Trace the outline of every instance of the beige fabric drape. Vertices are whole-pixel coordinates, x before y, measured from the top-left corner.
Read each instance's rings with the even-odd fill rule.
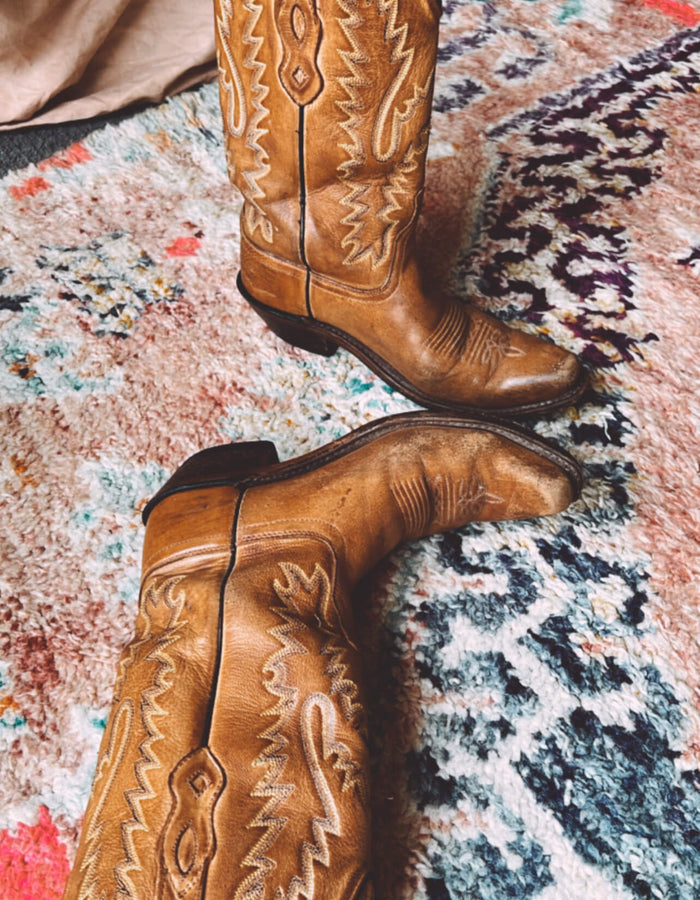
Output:
[[[143,100],[160,100],[166,95],[215,76],[213,0],[0,0],[0,128],[60,122],[91,117]]]

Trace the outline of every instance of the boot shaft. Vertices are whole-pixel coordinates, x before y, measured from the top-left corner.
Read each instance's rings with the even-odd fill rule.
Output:
[[[354,630],[349,603],[338,586],[336,556],[326,541],[310,534],[260,535],[240,524],[241,493],[233,486],[176,492],[155,509],[149,520],[144,555],[144,573],[134,638],[123,654],[75,865],[64,900],[129,896],[143,900],[220,900],[311,896],[371,900],[368,761],[360,655],[347,631]]]
[[[434,0],[250,0],[217,0],[216,13],[221,95],[230,175],[245,199],[242,220],[242,266],[247,278],[258,285],[273,256],[282,261],[284,293],[297,295],[284,301],[288,312],[304,313],[306,278],[322,292],[340,284],[371,294],[389,291],[399,277],[408,254],[422,195],[436,54],[439,10]]]
[[[332,584],[328,573],[332,568],[317,547],[303,542],[285,547],[279,560],[250,546],[242,550],[235,576],[226,578],[219,567],[199,560],[184,577],[163,568],[144,582],[135,637],[122,657],[112,710],[102,744],[91,801],[85,816],[81,846],[65,896],[66,900],[129,896],[143,900],[243,900],[250,897],[371,897],[368,876],[370,850],[368,766],[359,654],[338,631]]]
[[[368,759],[360,654],[356,640],[352,590],[373,564],[401,541],[461,525],[468,521],[548,514],[564,508],[577,491],[581,472],[571,458],[529,434],[503,425],[423,413],[382,419],[300,459],[279,464],[271,443],[230,445],[204,451],[187,461],[147,507],[142,586],[134,638],[123,654],[75,864],[64,900],[129,896],[143,900],[236,900],[317,897],[321,900],[371,900]]]

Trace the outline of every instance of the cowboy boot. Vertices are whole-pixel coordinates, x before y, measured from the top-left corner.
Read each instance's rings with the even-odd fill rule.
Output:
[[[269,442],[223,446],[203,451],[186,462],[147,506],[142,588],[135,638],[123,654],[77,857],[65,897],[146,900],[368,900],[372,898],[365,705],[351,594],[360,579],[400,542],[478,521],[545,515],[563,509],[577,492],[581,473],[569,456],[513,427],[429,413],[415,413],[383,419],[297,460],[280,464]]]
[[[341,346],[352,352],[387,383],[422,406],[463,416],[488,408],[508,416],[534,413],[571,403],[582,392],[586,377],[575,356],[545,341],[510,328],[486,314],[440,294],[420,273],[414,254],[415,231],[423,188],[437,45],[439,7],[435,0],[228,0],[215,0],[220,92],[230,177],[242,193],[240,291],[273,331],[292,344],[328,356]]]

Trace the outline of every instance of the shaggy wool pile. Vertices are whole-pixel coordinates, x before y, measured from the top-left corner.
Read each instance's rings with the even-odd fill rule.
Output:
[[[379,900],[674,898],[700,897],[700,489],[698,472],[700,277],[700,6],[676,0],[445,0],[421,243],[422,257],[446,289],[581,354],[593,370],[592,388],[578,408],[527,425],[569,449],[586,467],[584,495],[566,513],[547,520],[479,525],[403,547],[381,566],[359,592],[371,690]],[[44,162],[0,180],[1,613],[0,618],[0,900],[52,900],[61,896],[85,808],[119,654],[135,622],[144,503],[180,462],[200,448],[234,439],[273,438],[283,459],[316,448],[365,422],[413,407],[343,351],[328,360],[290,348],[273,336],[236,293],[239,199],[227,185],[216,89],[213,84],[94,134]]]

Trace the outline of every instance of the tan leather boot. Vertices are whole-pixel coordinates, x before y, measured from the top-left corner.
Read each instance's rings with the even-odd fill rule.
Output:
[[[75,865],[65,894],[66,900],[129,898],[133,900],[363,900],[371,898],[368,766],[360,656],[356,643],[351,593],[358,580],[399,542],[463,525],[466,521],[538,516],[563,510],[579,489],[580,469],[569,456],[514,428],[428,412],[383,419],[300,459],[278,464],[272,443],[229,445],[206,450],[189,459],[148,505],[142,588],[136,634],[122,659]]]
[[[340,344],[354,354],[394,388],[424,407],[463,415],[487,408],[509,415],[532,413],[568,404],[582,392],[586,375],[573,355],[545,341],[511,329],[494,318],[438,293],[417,269],[413,244],[423,185],[437,47],[439,4],[432,0],[215,0],[221,98],[230,176],[243,195],[240,290],[277,335],[307,350],[331,356]]]

